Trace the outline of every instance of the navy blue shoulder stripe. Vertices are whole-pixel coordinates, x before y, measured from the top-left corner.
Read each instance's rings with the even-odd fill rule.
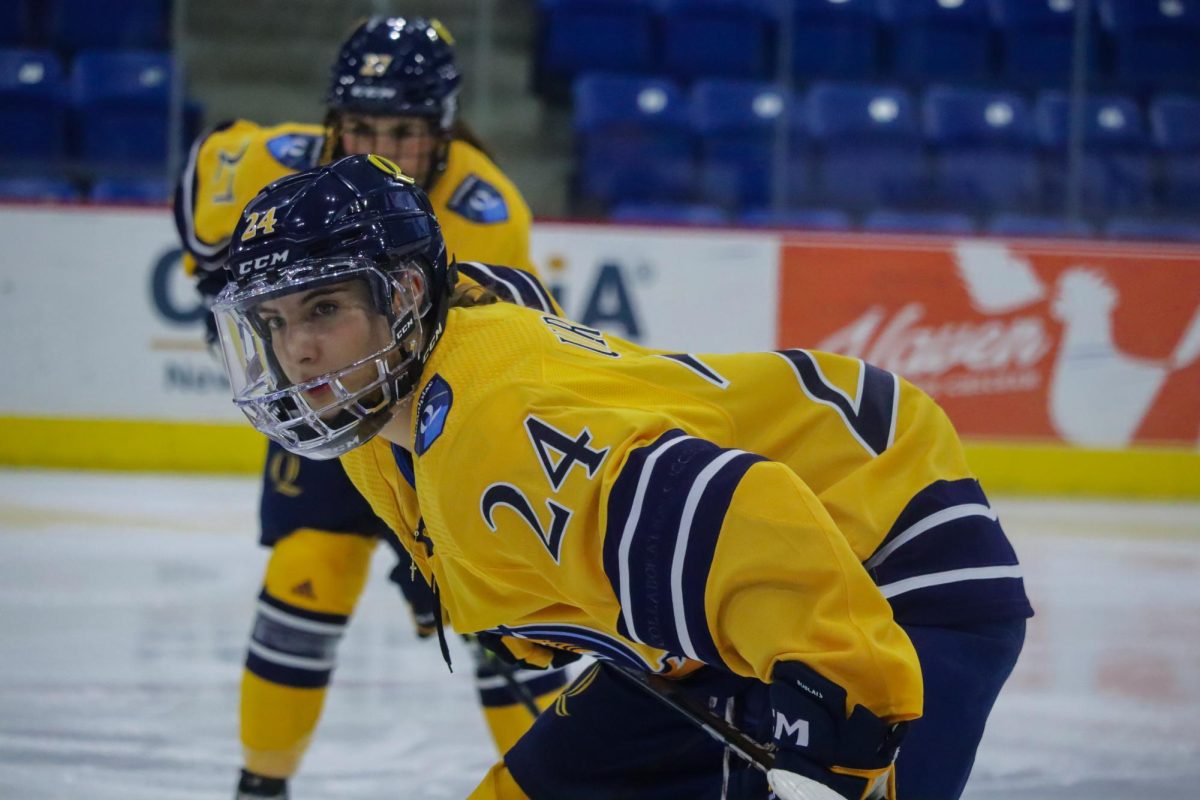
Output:
[[[673,361],[685,367],[713,385],[723,389],[728,388],[729,381],[695,356],[687,353],[678,353],[676,354],[659,354],[659,357]]]
[[[884,596],[890,600],[896,620],[911,624],[963,624],[1032,616],[1018,559],[982,489],[974,479],[936,481],[918,492],[908,503],[881,544],[864,565]]]
[[[704,605],[706,584],[723,521],[736,488],[747,470],[763,457],[737,450],[725,449],[676,429],[630,454],[610,494],[603,557],[605,572],[622,608],[617,630],[629,638],[676,655],[718,665],[723,663],[709,631]]]
[[[883,453],[892,442],[899,394],[899,381],[893,373],[862,361],[857,396],[851,398],[825,378],[813,356],[803,349],[789,349],[777,353],[791,363],[805,393],[815,401],[831,407],[839,413],[854,436],[874,457]]]
[[[481,285],[495,292],[504,299],[517,304],[551,313],[556,313],[553,301],[548,292],[536,277],[523,270],[478,262],[460,262],[457,266],[460,271]]]

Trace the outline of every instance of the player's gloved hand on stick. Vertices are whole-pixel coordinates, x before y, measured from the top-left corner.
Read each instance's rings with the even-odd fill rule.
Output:
[[[242,769],[234,800],[288,800],[287,780],[262,776],[246,770]]]
[[[777,747],[773,769],[768,773],[768,779],[779,800],[881,800],[894,797],[893,764],[908,723],[889,724],[861,706],[856,706],[848,719],[845,714],[846,695],[844,690],[798,662],[781,662],[775,668],[770,689],[774,743]]]

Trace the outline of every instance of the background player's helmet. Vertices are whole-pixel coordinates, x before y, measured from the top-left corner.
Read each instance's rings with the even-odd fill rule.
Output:
[[[327,102],[329,109],[376,115],[424,116],[435,120],[442,131],[448,132],[453,126],[461,77],[455,58],[452,37],[438,21],[417,17],[393,17],[373,16],[360,25],[343,45],[333,66]]]
[[[324,161],[345,156],[341,138],[343,115],[349,112],[373,116],[423,117],[430,120],[434,131],[441,141],[424,182],[427,190],[445,168],[456,119],[461,76],[455,57],[453,38],[438,20],[419,17],[395,17],[373,16],[358,26],[341,48],[333,66],[327,100],[327,143]]]
[[[221,348],[236,404],[259,430],[292,452],[314,458],[333,458],[368,441],[390,420],[394,405],[412,393],[425,362],[442,333],[455,271],[447,262],[444,240],[426,195],[389,160],[365,154],[284,178],[263,189],[246,207],[233,234],[226,266],[228,282],[214,306]],[[320,357],[311,357],[313,341],[336,345],[316,347]]]

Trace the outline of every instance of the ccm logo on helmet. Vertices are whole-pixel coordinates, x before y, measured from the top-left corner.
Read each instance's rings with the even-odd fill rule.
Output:
[[[352,86],[350,89],[351,96],[360,98],[371,99],[392,99],[397,93],[395,88],[382,86]]]
[[[250,272],[259,270],[287,262],[289,250],[282,250],[260,256],[254,259],[241,262],[236,265],[236,272],[238,276],[243,276],[249,274]]]

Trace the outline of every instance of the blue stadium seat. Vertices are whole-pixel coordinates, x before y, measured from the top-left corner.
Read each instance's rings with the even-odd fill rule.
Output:
[[[816,192],[822,201],[840,206],[863,209],[884,206],[909,206],[926,201],[929,189],[926,167],[923,158],[916,115],[909,95],[898,88],[865,84],[842,84],[818,83],[808,92],[807,107],[810,133],[818,151],[815,173]]]
[[[50,0],[49,24],[51,39],[57,47],[69,50],[92,48],[143,48],[156,49],[166,47],[168,25],[168,0]]]
[[[1193,91],[1200,89],[1200,5],[1192,0],[1101,0],[1099,8],[1102,23],[1114,40],[1116,53],[1115,69],[1118,80],[1133,91],[1161,90],[1171,88]]]
[[[683,81],[709,77],[760,79],[768,76],[771,69],[769,58],[769,36],[772,18],[764,0],[663,0],[660,21],[660,69]]]
[[[695,181],[690,108],[687,97],[669,80],[606,75],[588,75],[578,79],[574,86],[575,106],[574,122],[579,168],[579,190],[584,197],[605,204],[624,201],[645,202],[685,202],[691,200]]]
[[[710,202],[729,207],[763,206],[772,202],[776,138],[780,135],[787,150],[783,155],[786,167],[778,177],[786,179],[785,197],[793,200],[806,194],[809,167],[803,106],[771,84],[745,81],[711,80],[696,83],[692,95],[693,119],[700,142],[702,195]]]
[[[1191,243],[1200,241],[1200,225],[1194,222],[1132,217],[1114,217],[1109,220],[1105,227],[1105,234],[1110,238],[1124,240],[1174,241]]]
[[[161,166],[166,160],[168,134],[168,110],[172,77],[173,63],[170,55],[138,51],[85,51],[76,58],[72,78],[75,106],[79,116],[80,154],[86,159],[98,162]]]
[[[589,146],[603,144],[611,136],[620,149],[626,150],[632,147],[648,149],[648,155],[670,154],[690,146],[691,128],[691,113],[688,99],[673,82],[663,79],[613,75],[586,75],[576,81],[574,87],[574,128],[577,135],[583,137]]]
[[[682,204],[678,205],[625,203],[614,207],[609,217],[613,222],[653,224],[658,223],[709,226],[723,225],[728,223],[728,218],[723,210],[714,206],[698,204]]]
[[[1151,128],[1155,144],[1164,152],[1184,154],[1191,153],[1200,154],[1200,98],[1177,95],[1164,95],[1157,98],[1151,103],[1150,110]]]
[[[1023,97],[1012,93],[940,87],[929,90],[924,98],[923,111],[926,140],[934,147],[934,194],[940,204],[956,208],[967,207],[977,211],[1034,207],[1038,201],[1040,182],[1032,115]]]
[[[80,193],[77,187],[68,180],[61,178],[0,178],[0,199],[18,201],[38,201],[74,202],[80,198]]]
[[[1165,207],[1172,212],[1200,212],[1200,98],[1167,95],[1156,98],[1151,106],[1150,115],[1154,143],[1162,154]]]
[[[650,0],[539,0],[540,33],[538,40],[536,80],[539,91],[557,96],[562,86],[569,86],[577,75],[590,71],[647,74],[654,69],[653,31],[654,17]]]
[[[167,183],[159,179],[102,178],[93,185],[89,196],[92,201],[106,203],[166,204],[170,193]]]
[[[55,159],[65,154],[66,95],[61,66],[57,58],[47,50],[0,50],[0,159]]]
[[[1076,238],[1090,238],[1096,236],[1096,230],[1091,224],[1083,220],[1069,220],[1064,218],[1010,213],[1002,213],[991,217],[986,226],[986,232],[991,235],[1004,236],[1067,237]]]
[[[837,209],[817,208],[813,209],[790,209],[782,211],[776,211],[768,209],[754,209],[744,212],[737,221],[746,226],[821,231],[849,231],[852,227],[851,217],[845,212]]]
[[[990,0],[991,14],[994,28],[999,32],[1001,72],[1006,82],[1027,89],[1067,86],[1071,75],[1074,42],[1075,0]],[[1092,46],[1090,66],[1094,72],[1096,47]]]
[[[792,69],[795,76],[806,80],[815,78],[836,79],[864,79],[872,77],[878,69],[879,53],[878,43],[880,22],[878,0],[790,0],[793,23]]]
[[[935,80],[975,81],[983,78],[989,73],[989,20],[986,0],[881,0],[882,17],[890,27],[894,75],[904,79],[920,82]]]
[[[6,0],[0,3],[0,46],[9,47],[27,45],[33,41],[32,18],[27,0]]]
[[[1114,97],[1092,97],[1085,101],[1083,139],[1085,150],[1082,175],[1082,202],[1088,213],[1135,213],[1147,210],[1152,206],[1153,165],[1148,153],[1148,141],[1142,115],[1136,103],[1129,98]],[[1045,156],[1043,172],[1048,208],[1060,208],[1064,201],[1068,167],[1066,152],[1069,141],[1069,101],[1065,93],[1050,91],[1039,96],[1035,109],[1038,137]]]
[[[975,225],[971,218],[965,214],[948,212],[909,212],[881,209],[869,213],[863,220],[862,230],[872,232],[907,233],[922,233],[968,235],[974,233]]]

